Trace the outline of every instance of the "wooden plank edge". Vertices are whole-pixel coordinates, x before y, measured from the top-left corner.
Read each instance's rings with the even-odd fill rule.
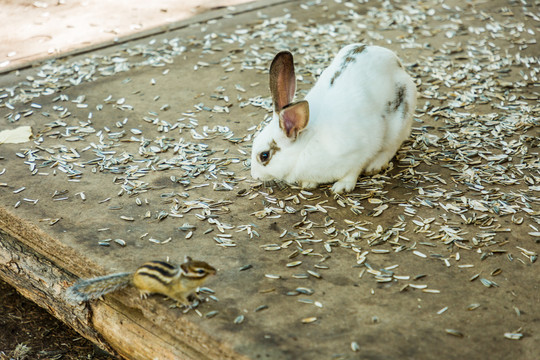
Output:
[[[89,267],[90,260],[82,256],[73,249],[48,234],[34,224],[14,215],[5,208],[0,205],[0,229],[21,243],[32,249],[36,253],[40,254],[45,258],[54,263],[60,268],[65,269],[71,273],[76,274],[84,274],[84,276],[98,276],[103,274],[105,270],[97,265]],[[58,257],[60,253],[63,257]]]
[[[141,360],[154,359],[217,360],[248,359],[203,332],[194,324],[187,320],[179,310],[168,309],[167,305],[151,299],[143,301],[138,298],[135,290],[131,289],[107,296],[103,299],[86,304],[73,305],[64,299],[65,289],[72,284],[76,277],[56,265],[0,228],[0,277],[15,288],[23,295],[43,308],[104,350],[126,359]]]

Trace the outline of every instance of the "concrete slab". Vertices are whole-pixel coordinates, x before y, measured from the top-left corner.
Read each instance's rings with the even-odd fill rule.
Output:
[[[354,2],[260,2],[251,10],[194,23],[175,31],[6,74],[0,80],[2,130],[30,124],[36,139],[25,144],[0,144],[0,274],[11,284],[101,346],[126,358],[196,359],[259,358],[283,359],[476,358],[488,353],[490,358],[534,358],[539,337],[537,264],[538,240],[538,96],[536,32],[539,24],[531,7],[499,1],[461,6],[458,2],[358,3]],[[335,197],[326,186],[308,192],[292,187],[265,187],[249,177],[250,142],[260,122],[270,114],[266,71],[275,52],[287,48],[295,53],[301,94],[307,91],[341,45],[357,41],[384,45],[396,51],[418,83],[420,95],[414,132],[386,173],[360,178],[354,193]],[[64,291],[75,279],[132,270],[149,259],[180,261],[187,254],[218,267],[218,275],[207,283],[215,293],[193,311],[170,308],[172,302],[157,295],[141,301],[133,289],[108,295],[102,300],[75,307],[64,301]]]
[[[7,35],[0,45],[0,72],[23,66],[30,62],[42,61],[47,58],[56,57],[82,49],[87,49],[100,44],[117,42],[127,36],[151,32],[162,32],[176,23],[209,10],[223,8],[247,2],[249,0],[160,0],[151,2],[122,0],[113,2],[102,0],[84,1],[45,0],[41,1],[4,1],[0,7],[0,17],[5,20],[0,24],[0,30]]]

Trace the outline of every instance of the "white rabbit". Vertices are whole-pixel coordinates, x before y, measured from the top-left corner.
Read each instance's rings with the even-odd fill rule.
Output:
[[[410,134],[413,113],[416,105],[416,85],[404,69],[396,55],[392,51],[382,47],[351,44],[341,49],[333,61],[323,72],[314,86],[302,101],[293,102],[296,85],[293,57],[289,51],[277,53],[270,67],[270,86],[274,109],[273,118],[253,141],[251,164],[251,174],[255,178],[263,181],[277,179],[290,183],[297,183],[304,188],[315,188],[318,184],[335,182],[331,189],[337,193],[353,191],[360,173],[373,174],[384,168]]]

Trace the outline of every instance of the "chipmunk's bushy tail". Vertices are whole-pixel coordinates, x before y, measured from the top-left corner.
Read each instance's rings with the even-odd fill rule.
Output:
[[[131,273],[116,273],[118,274],[113,274],[86,280],[81,280],[66,290],[66,298],[71,302],[82,302],[96,299],[108,293],[127,287],[131,282],[133,274]]]

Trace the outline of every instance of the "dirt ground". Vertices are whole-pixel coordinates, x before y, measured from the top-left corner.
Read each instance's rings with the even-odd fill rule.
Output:
[[[293,359],[534,359],[540,334],[538,269],[539,205],[538,135],[539,93],[538,1],[485,1],[376,2],[306,1],[239,16],[234,23],[223,21],[196,25],[159,49],[182,53],[162,68],[139,65],[82,84],[59,86],[59,92],[70,100],[51,101],[52,94],[1,109],[7,125],[29,124],[42,131],[43,142],[33,153],[9,144],[3,162],[9,170],[0,180],[7,184],[0,201],[19,216],[41,222],[42,227],[89,256],[104,269],[115,271],[132,267],[142,256],[197,253],[213,264],[220,264],[219,276],[208,284],[220,300],[203,304],[200,311],[208,316],[185,315],[206,331],[222,336],[239,352],[256,358]],[[360,176],[356,189],[349,195],[333,196],[326,185],[309,192],[278,186],[265,188],[251,179],[248,170],[251,136],[268,111],[265,69],[275,51],[289,47],[295,52],[301,93],[306,91],[337,48],[354,40],[385,45],[399,53],[405,67],[416,79],[420,95],[413,132],[388,171],[372,177]],[[70,183],[60,170],[52,172],[47,153],[71,157],[78,153],[89,163],[98,161],[82,150],[106,133],[109,147],[125,151],[81,170]],[[173,143],[196,157],[197,166],[178,166],[169,159]],[[52,120],[29,107],[32,100],[54,115],[69,106],[67,119],[46,127]],[[146,172],[134,172],[134,158],[125,154],[141,154],[156,167]],[[101,135],[72,134],[65,130],[91,126]],[[64,192],[44,195],[43,178]],[[16,335],[5,351],[9,355],[24,337]],[[45,174],[27,177],[32,162]],[[152,140],[139,142],[128,136],[142,134]],[[19,179],[25,179],[25,190],[20,190]],[[96,109],[91,122],[88,108]],[[75,266],[75,274],[88,274]],[[81,356],[93,353],[86,347]]]
[[[26,359],[68,359],[72,360],[87,359],[105,360],[114,358],[108,355],[60,321],[53,317],[45,310],[18,294],[16,290],[4,282],[0,281],[0,331],[0,359],[4,360],[11,359],[21,360]]]

